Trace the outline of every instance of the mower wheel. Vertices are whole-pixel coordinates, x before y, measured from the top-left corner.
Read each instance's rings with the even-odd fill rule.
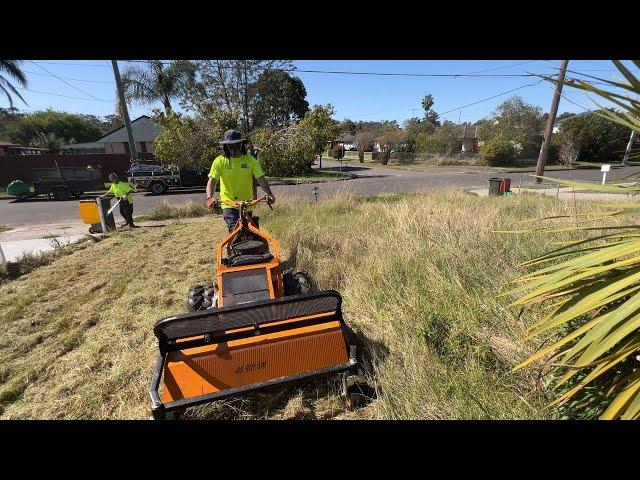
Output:
[[[201,285],[196,285],[189,290],[187,306],[188,311],[191,312],[207,309],[213,305],[214,289],[212,285],[205,286]]]
[[[284,292],[285,296],[304,294],[312,292],[314,289],[310,277],[304,272],[298,272],[294,274],[286,273],[283,276]]]

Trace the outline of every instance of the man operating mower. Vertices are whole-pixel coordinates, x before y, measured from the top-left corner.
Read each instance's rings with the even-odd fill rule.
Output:
[[[223,210],[223,217],[230,233],[239,219],[239,210],[225,206],[221,201],[228,202],[248,201],[255,199],[254,186],[254,176],[262,190],[268,195],[270,203],[275,203],[275,198],[260,166],[255,158],[247,153],[246,141],[237,130],[228,130],[220,143],[223,147],[224,155],[217,156],[212,164],[206,189],[206,196],[207,208],[212,209],[221,205]],[[218,181],[220,181],[220,199],[214,199],[214,194]]]

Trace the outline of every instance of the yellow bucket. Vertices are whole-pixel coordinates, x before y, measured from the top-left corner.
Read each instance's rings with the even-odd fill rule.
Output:
[[[80,216],[84,223],[89,224],[100,224],[100,218],[97,203],[93,200],[83,200],[78,203],[80,214]]]

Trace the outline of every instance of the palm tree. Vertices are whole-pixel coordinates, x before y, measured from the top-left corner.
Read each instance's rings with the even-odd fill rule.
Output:
[[[543,302],[549,304],[548,313],[530,327],[529,338],[547,336],[550,343],[520,364],[516,370],[545,359],[555,377],[553,382],[557,395],[552,404],[559,406],[571,401],[578,408],[597,411],[603,419],[640,419],[640,284],[640,227],[637,222],[640,209],[633,201],[628,206],[617,208],[609,214],[596,214],[574,220],[576,226],[554,225],[544,228],[537,221],[535,231],[545,230],[549,233],[571,231],[592,234],[575,241],[566,243],[542,256],[524,263],[537,269],[514,281],[520,284],[509,292],[517,296],[514,307]],[[640,131],[640,79],[620,61],[614,60],[614,64],[622,76],[623,80],[612,80],[581,74],[590,80],[567,79],[564,84],[596,95],[618,106],[618,110],[608,110],[594,101],[600,108],[597,114],[635,131]],[[640,185],[596,185],[587,183],[556,180],[562,184],[580,189],[605,191],[612,193],[640,194]],[[632,63],[640,69],[640,60]]]
[[[135,101],[145,104],[159,102],[163,104],[166,115],[172,111],[171,100],[183,96],[186,90],[195,78],[195,67],[189,60],[176,60],[167,65],[158,60],[151,60],[144,66],[131,66],[125,69],[122,76],[122,81],[127,101]]]
[[[21,61],[11,60],[0,60],[0,90],[4,93],[8,100],[11,108],[14,106],[13,102],[12,93],[15,95],[26,104],[26,102],[13,85],[9,81],[7,77],[10,77],[17,82],[23,87],[27,87],[27,81],[25,75],[18,66]]]

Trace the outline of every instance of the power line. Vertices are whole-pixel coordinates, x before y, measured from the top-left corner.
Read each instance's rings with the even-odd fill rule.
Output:
[[[542,60],[530,60],[532,61],[527,61],[510,65],[502,66],[489,69],[482,70],[474,72],[470,72],[469,74],[475,74],[484,73],[489,71],[493,71],[506,68],[511,68],[517,66],[528,64],[540,61]]]
[[[360,71],[323,70],[313,69],[299,69],[295,68],[291,69],[279,68],[260,68],[257,70],[268,71],[281,71],[297,73],[306,73],[329,74],[346,75],[369,76],[396,76],[419,77],[467,77],[490,78],[528,77],[537,76],[534,74],[506,74],[486,75],[461,73],[457,74],[447,74],[435,73],[431,74],[421,73],[382,72]],[[141,63],[153,63],[152,61],[146,60],[129,60],[126,62]],[[232,69],[237,68],[232,66],[221,66],[217,68]],[[161,62],[164,65],[169,65],[170,62]]]
[[[90,80],[80,79],[65,77],[60,77],[58,78],[69,80],[83,82],[94,83],[109,84],[113,84],[113,82],[108,81]],[[52,77],[56,77],[53,75],[36,72],[34,72],[23,70],[24,74],[25,73],[36,75]]]
[[[82,97],[78,97],[70,96],[59,94],[49,92],[45,92],[19,87],[14,87],[20,90],[36,93],[56,96],[74,99],[77,99],[89,101],[99,101],[109,103],[113,103],[110,101],[96,98],[95,100],[90,98]]]
[[[481,100],[459,107],[449,110],[445,112],[438,113],[438,115],[443,115],[475,105],[498,97],[521,89],[540,84],[545,79],[542,79],[537,82],[525,85],[503,92]]]
[[[76,63],[55,62],[51,62],[41,61],[40,63],[44,64],[59,65],[80,66],[90,67],[94,67],[111,68],[111,66],[107,65],[96,64]]]
[[[33,61],[30,62],[32,63],[41,69],[58,79],[65,84],[78,91],[94,99],[104,101],[104,100],[84,91],[77,87],[71,84],[65,80],[49,71],[37,63]]]

